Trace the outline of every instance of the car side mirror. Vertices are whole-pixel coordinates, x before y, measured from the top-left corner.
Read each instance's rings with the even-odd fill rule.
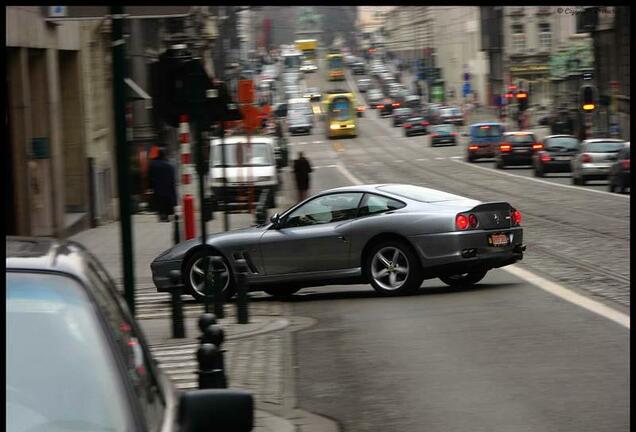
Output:
[[[231,432],[249,432],[253,430],[254,408],[253,396],[248,391],[238,390],[214,389],[188,391],[182,394],[179,400],[178,421],[182,432],[202,432],[212,430]]]
[[[270,218],[270,222],[276,227],[279,225],[280,221],[280,217],[279,213],[274,213]]]

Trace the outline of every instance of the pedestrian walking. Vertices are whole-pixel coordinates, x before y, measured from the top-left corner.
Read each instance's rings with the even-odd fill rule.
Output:
[[[174,215],[174,208],[177,202],[176,191],[176,179],[175,168],[166,158],[165,149],[159,149],[157,157],[150,162],[149,171],[149,176],[150,186],[153,192],[153,208],[157,211],[161,222],[165,222],[169,221],[169,216]]]
[[[307,197],[307,193],[309,188],[310,178],[309,174],[313,171],[308,160],[304,157],[303,152],[299,152],[298,158],[294,162],[294,172],[298,194],[298,202],[305,200]]]

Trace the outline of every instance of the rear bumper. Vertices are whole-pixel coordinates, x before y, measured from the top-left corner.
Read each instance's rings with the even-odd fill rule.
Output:
[[[481,158],[493,158],[495,155],[495,153],[491,146],[487,147],[480,147],[479,149],[473,150],[467,148],[467,153],[469,157],[474,159]]]
[[[431,138],[431,142],[433,145],[438,144],[457,144],[457,142],[456,137],[440,137],[436,138]]]
[[[566,161],[556,161],[540,162],[541,166],[544,172],[571,172],[571,165],[570,160]]]
[[[478,267],[489,269],[511,264],[523,258],[523,228],[518,227],[498,230],[479,230],[460,232],[454,232],[414,236],[409,238],[416,250],[423,266],[426,269],[453,268],[457,269]],[[488,246],[488,236],[494,233],[503,233],[509,236],[509,245],[504,247]]]
[[[609,166],[587,166],[583,165],[579,170],[581,176],[589,178],[595,178],[604,179],[608,177],[610,168]]]
[[[513,153],[509,154],[501,153],[498,155],[504,163],[510,165],[532,165],[533,161],[532,154],[515,154]]]

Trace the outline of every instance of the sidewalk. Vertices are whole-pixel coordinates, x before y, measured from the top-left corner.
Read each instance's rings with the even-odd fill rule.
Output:
[[[293,370],[291,362],[292,348],[292,330],[310,325],[305,318],[290,317],[290,305],[275,300],[263,293],[250,293],[249,324],[237,324],[234,302],[224,306],[225,317],[218,322],[225,331],[225,343],[221,346],[225,351],[226,374],[231,388],[242,388],[253,393],[255,400],[255,431],[337,431],[334,423],[295,408]],[[135,281],[136,317],[146,337],[155,358],[162,369],[180,389],[197,389],[197,370],[196,352],[199,338],[198,319],[205,308],[202,304],[194,302],[190,296],[183,295],[186,338],[172,339],[170,294],[157,292],[151,279],[150,264],[155,257],[173,245],[173,223],[158,222],[157,214],[136,214],[132,218]],[[115,222],[79,233],[69,238],[86,246],[102,263],[122,290],[120,223]],[[278,208],[269,210],[268,215],[284,210],[293,204],[294,192],[291,173],[288,167],[282,174],[283,182],[278,198]],[[249,214],[230,214],[229,219],[230,230],[254,225],[254,216]],[[223,231],[223,214],[215,213],[215,218],[207,223],[208,234]],[[200,234],[198,223],[195,231]]]

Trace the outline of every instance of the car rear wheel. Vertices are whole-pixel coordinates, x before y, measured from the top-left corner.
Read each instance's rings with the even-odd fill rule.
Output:
[[[615,186],[612,178],[610,177],[608,180],[608,191],[612,193],[615,192]]]
[[[496,168],[499,169],[503,169],[505,168],[505,164],[501,160],[497,160],[496,163]]]
[[[421,275],[420,264],[416,255],[409,245],[399,240],[391,240],[376,244],[371,250],[366,260],[365,267],[365,273],[368,279],[375,290],[382,295],[389,296],[393,296],[413,293],[419,288],[423,280],[423,276]]]
[[[302,288],[299,287],[287,286],[278,287],[274,287],[264,288],[263,291],[268,294],[274,297],[281,298],[290,297]]]
[[[439,279],[446,284],[453,287],[463,286],[467,286],[472,285],[477,283],[483,279],[487,273],[487,270],[480,270],[461,274],[441,276],[440,275]]]
[[[544,172],[541,168],[535,167],[534,172],[535,177],[543,177],[545,176]]]
[[[184,285],[188,293],[194,297],[197,301],[203,301],[205,297],[205,274],[204,269],[206,258],[221,258],[214,260],[208,260],[208,266],[212,290],[216,282],[220,285],[225,301],[233,296],[235,290],[231,270],[225,258],[211,251],[197,250],[188,260],[185,266],[184,279]],[[211,298],[213,297],[211,292]]]

